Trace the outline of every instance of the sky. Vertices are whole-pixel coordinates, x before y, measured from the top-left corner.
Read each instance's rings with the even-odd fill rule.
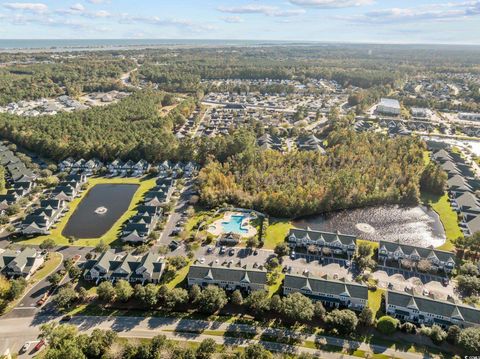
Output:
[[[134,38],[157,39],[212,39],[353,42],[402,43],[480,44],[480,0],[337,0],[128,0],[86,0],[0,1],[0,39],[129,39]]]

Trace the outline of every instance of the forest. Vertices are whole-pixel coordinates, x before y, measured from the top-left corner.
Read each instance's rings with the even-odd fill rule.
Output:
[[[420,178],[424,170],[423,155],[424,143],[413,137],[392,139],[377,133],[356,133],[343,123],[339,123],[327,137],[328,146],[326,155],[310,151],[281,153],[274,151],[259,151],[249,146],[242,152],[230,157],[224,163],[213,159],[202,170],[199,176],[201,199],[206,206],[213,207],[228,203],[247,208],[253,208],[277,217],[295,217],[342,209],[389,203],[414,204],[418,203],[420,190]]]
[[[72,96],[77,96],[83,92],[106,91],[123,88],[119,80],[122,74],[135,66],[131,60],[113,58],[110,54],[91,56],[79,56],[56,62],[42,58],[42,62],[28,63],[17,61],[6,67],[0,67],[0,106],[17,101],[56,97],[66,94]]]
[[[31,118],[5,114],[0,114],[0,136],[13,142],[42,156],[57,160],[63,159],[70,156],[74,158],[90,158],[94,157],[104,160],[112,160],[116,158],[139,160],[144,159],[153,162],[170,159],[177,146],[177,142],[172,131],[173,127],[177,121],[184,121],[191,113],[195,107],[195,102],[191,99],[181,100],[177,107],[164,117],[160,116],[159,112],[166,97],[165,93],[151,90],[137,92],[116,104],[105,107],[95,107],[88,110],[68,113],[64,112],[53,116],[43,116]]]

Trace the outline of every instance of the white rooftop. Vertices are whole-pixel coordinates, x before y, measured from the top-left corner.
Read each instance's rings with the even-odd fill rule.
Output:
[[[381,98],[380,103],[380,105],[387,107],[396,108],[400,109],[400,104],[398,100],[394,99],[385,98]]]

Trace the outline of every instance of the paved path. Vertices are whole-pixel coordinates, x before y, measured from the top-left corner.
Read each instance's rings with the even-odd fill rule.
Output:
[[[302,341],[315,341],[315,336],[310,334],[303,334],[283,329],[263,328],[255,327],[251,325],[199,320],[158,317],[145,318],[141,317],[111,317],[79,316],[72,319],[69,324],[77,326],[81,332],[90,332],[95,329],[113,329],[120,337],[133,338],[150,338],[163,333],[167,338],[176,340],[201,341],[210,337],[220,344],[245,346],[251,343],[260,342],[272,350],[284,352],[302,352],[314,354],[326,358],[354,358],[340,353],[323,353],[315,349],[254,339],[247,339],[216,335],[212,331],[262,334],[270,337],[289,336],[296,336]],[[33,318],[8,318],[0,319],[0,354],[9,349],[16,353],[26,340],[35,340],[40,332],[40,326],[59,317],[40,315]],[[329,344],[341,347],[348,347],[371,352],[380,353],[397,358],[412,359],[423,358],[421,354],[403,352],[376,345],[370,345],[363,343],[325,336],[325,340]]]

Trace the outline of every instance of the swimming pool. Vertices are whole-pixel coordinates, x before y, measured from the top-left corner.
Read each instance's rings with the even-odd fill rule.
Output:
[[[246,217],[247,216],[241,215],[232,215],[229,221],[226,221],[222,222],[222,228],[225,233],[229,233],[232,232],[238,234],[243,234],[248,233],[248,229],[242,228],[242,223]]]

